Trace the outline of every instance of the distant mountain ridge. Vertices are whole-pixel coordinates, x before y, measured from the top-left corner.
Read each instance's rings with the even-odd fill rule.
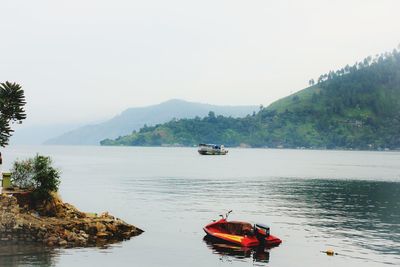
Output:
[[[191,146],[201,143],[218,143],[230,146],[296,148],[347,149],[378,150],[387,149],[400,150],[400,51],[395,51],[379,55],[374,58],[368,57],[352,66],[348,65],[336,71],[332,71],[319,77],[316,84],[312,78],[309,82],[310,87],[275,102],[265,108],[261,109],[255,114],[241,118],[229,118],[212,114],[202,118],[173,121],[152,127],[145,127],[134,133],[113,140],[107,139],[102,141],[101,145],[156,146],[178,145],[185,146]]]
[[[204,117],[211,111],[218,115],[237,117],[242,117],[252,113],[258,110],[259,106],[224,106],[214,105],[192,102],[176,99],[172,99],[156,105],[141,107],[129,108],[113,118],[103,123],[92,125],[87,125],[65,133],[57,137],[48,140],[43,144],[52,145],[98,145],[101,140],[108,138],[112,139],[120,136],[129,134],[141,128],[145,125],[150,126],[167,122],[173,119]]]

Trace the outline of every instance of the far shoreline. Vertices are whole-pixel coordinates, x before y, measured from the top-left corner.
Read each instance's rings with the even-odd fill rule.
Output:
[[[253,149],[264,150],[294,150],[317,151],[348,151],[371,152],[400,152],[400,148],[392,149],[387,148],[381,149],[369,149],[347,148],[335,148],[331,149],[325,148],[318,148],[296,147],[258,147],[244,146],[246,147],[240,146],[229,146],[223,145],[228,149]],[[197,148],[197,145],[190,146],[178,145],[173,145],[151,146],[137,146],[115,145],[92,145],[92,147],[124,147],[147,148]],[[66,147],[72,146],[76,145],[56,145]],[[83,145],[77,145],[77,146],[86,147]],[[44,145],[47,146],[49,145]],[[55,145],[50,145],[53,146]]]
[[[352,152],[350,151],[361,152],[400,152],[400,148],[392,149],[388,148],[380,149],[368,149],[346,148],[335,148],[331,149],[323,148],[318,148],[296,147],[262,147],[240,146],[226,146],[225,144],[225,148],[230,149],[236,149],[241,150],[239,149],[262,150],[288,150],[321,151],[347,151]],[[67,147],[71,148],[84,147],[120,147],[118,148],[124,147],[131,148],[129,147],[140,148],[197,148],[197,145],[190,146],[178,145],[146,146],[137,146],[115,145],[70,145],[62,144],[58,145],[40,144],[13,144],[3,149],[3,151],[12,150],[13,147],[18,148],[29,147],[33,148],[34,147]]]

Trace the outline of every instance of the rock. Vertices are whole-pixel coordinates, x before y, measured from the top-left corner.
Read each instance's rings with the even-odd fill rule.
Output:
[[[88,237],[90,236],[83,231],[81,231],[79,235],[84,238],[86,239],[90,238]]]
[[[56,243],[58,242],[58,238],[55,236],[50,236],[47,240],[47,242]]]
[[[107,231],[109,231],[113,233],[116,233],[118,230],[115,224],[111,223],[110,223],[106,225]]]
[[[62,239],[62,240],[59,241],[58,245],[61,246],[67,246],[68,244],[68,242],[67,241]]]
[[[91,234],[95,234],[97,233],[97,229],[96,222],[94,221],[90,221],[88,224],[88,228],[87,232],[86,230],[84,231],[89,233]]]
[[[66,235],[66,239],[70,242],[72,242],[76,240],[77,238],[76,234],[73,232],[68,232]]]
[[[100,217],[106,218],[110,215],[109,214],[108,212],[104,212],[102,213],[101,213]]]
[[[110,234],[107,232],[100,232],[95,235],[99,238],[106,239],[110,237]]]
[[[0,240],[6,241],[15,240],[25,241],[29,240],[43,243],[49,246],[55,246],[70,247],[79,246],[83,247],[90,246],[103,245],[128,239],[143,232],[134,226],[130,225],[119,219],[116,219],[106,212],[98,216],[88,216],[69,204],[65,203],[58,199],[54,199],[43,203],[30,204],[29,207],[35,207],[35,209],[20,209],[17,200],[13,197],[2,195],[0,197]]]
[[[97,232],[102,232],[106,231],[107,228],[106,227],[103,223],[99,222],[96,222],[96,226]]]

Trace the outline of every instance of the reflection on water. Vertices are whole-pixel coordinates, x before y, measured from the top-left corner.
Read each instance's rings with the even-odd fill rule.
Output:
[[[59,251],[46,248],[42,246],[32,243],[17,244],[2,241],[0,244],[0,266],[5,267],[16,267],[33,266],[48,267],[55,265],[58,252]]]
[[[5,153],[9,159],[33,155],[37,152],[53,156],[55,162],[63,171],[61,194],[65,201],[73,203],[83,210],[94,212],[107,211],[146,230],[143,235],[100,252],[96,249],[42,251],[16,250],[10,249],[8,254],[0,254],[0,266],[77,266],[175,266],[243,266],[256,265],[280,267],[286,266],[331,267],[400,266],[400,178],[400,153],[346,152],[340,151],[244,150],[231,150],[227,157],[200,157],[195,149],[177,148],[157,148],[41,147],[37,149],[22,149]],[[232,209],[231,219],[271,225],[271,233],[284,240],[282,245],[268,251],[249,250],[229,247],[225,244],[204,242],[202,227],[222,213]],[[333,249],[340,254],[330,258],[319,251]]]
[[[289,240],[301,232],[305,232],[303,242],[320,243],[316,251],[322,250],[329,246],[339,249],[342,256],[366,262],[389,263],[395,262],[400,263],[400,230],[400,183],[391,182],[323,179],[294,179],[288,178],[227,180],[223,179],[166,179],[149,179],[127,182],[125,190],[133,190],[133,184],[142,188],[136,193],[157,196],[162,203],[169,203],[165,212],[171,212],[182,206],[188,213],[209,211],[215,209],[215,214],[220,211],[217,203],[224,203],[224,207],[234,210],[233,217],[235,213],[243,214],[254,219],[267,216],[272,220],[280,220],[273,225],[279,225],[284,234],[283,239]],[[241,256],[236,258],[248,258],[255,253],[241,249],[227,249],[226,245],[211,246],[215,251],[219,251],[226,255]],[[266,224],[270,221],[259,221]],[[270,232],[275,233],[273,227]],[[285,247],[288,242],[284,241]],[[300,252],[305,249],[299,248]]]
[[[274,193],[279,195],[280,206],[290,207],[281,215],[302,218],[306,219],[306,224],[314,229],[318,229],[322,235],[334,236],[345,244],[351,244],[365,250],[376,253],[400,255],[400,247],[396,245],[400,243],[400,184],[391,182],[358,181],[352,180],[347,181],[339,180],[287,180],[274,186]]]
[[[220,255],[222,261],[226,257],[232,257],[237,259],[241,259],[250,258],[255,262],[259,262],[268,263],[270,259],[270,253],[269,249],[261,246],[253,248],[237,246],[230,244],[226,243],[206,235],[203,239],[207,246],[212,250],[214,254]]]
[[[328,247],[333,247],[339,254],[335,259],[342,257],[347,263],[341,266],[354,266],[390,264],[395,265],[400,263],[400,183],[346,180],[276,178],[272,179],[226,180],[160,178],[162,179],[144,179],[124,180],[119,182],[120,187],[114,189],[114,197],[120,194],[126,197],[126,207],[120,207],[127,213],[132,209],[149,217],[148,220],[155,221],[155,226],[148,225],[142,241],[149,239],[168,240],[167,244],[187,249],[185,256],[191,258],[190,247],[194,251],[201,245],[198,241],[201,233],[201,224],[206,216],[208,220],[228,207],[234,210],[231,218],[271,224],[271,233],[276,234],[284,240],[283,246],[269,251],[237,247],[206,239],[204,240],[213,253],[219,255],[221,261],[239,264],[252,262],[258,264],[273,263],[277,266],[286,266],[278,263],[282,261],[282,257],[295,261],[296,252],[312,259],[314,253],[318,253]],[[58,253],[65,254],[65,250],[51,252],[42,248],[33,246],[5,246],[0,253],[0,266],[58,266]],[[160,258],[169,257],[162,248],[157,252]],[[192,236],[187,233],[193,230],[200,232]],[[213,257],[206,262],[213,267]],[[269,253],[281,255],[271,258]],[[184,245],[180,240],[189,238]],[[161,232],[156,228],[169,229]],[[309,265],[319,266],[320,262]],[[127,245],[122,243],[121,248]],[[88,251],[89,255],[94,252]]]

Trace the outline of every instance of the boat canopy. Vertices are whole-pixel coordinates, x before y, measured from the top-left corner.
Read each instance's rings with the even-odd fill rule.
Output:
[[[220,149],[222,145],[212,144],[206,144],[202,143],[197,146],[213,147],[212,148]]]

